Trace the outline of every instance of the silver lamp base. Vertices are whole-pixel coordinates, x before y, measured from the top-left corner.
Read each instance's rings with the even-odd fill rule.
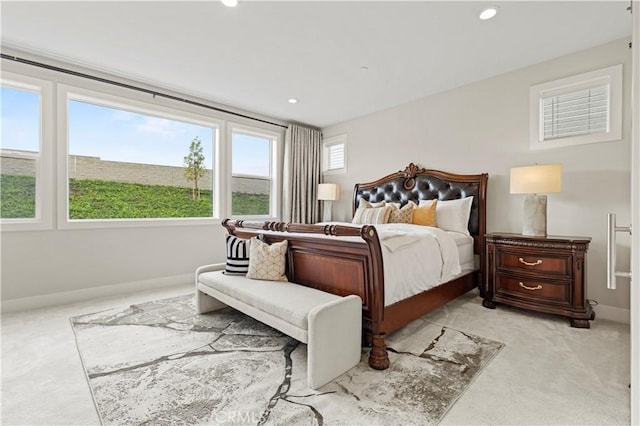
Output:
[[[546,236],[547,220],[547,195],[540,195],[532,194],[526,196],[524,200],[524,208],[523,227],[522,234],[529,236]]]

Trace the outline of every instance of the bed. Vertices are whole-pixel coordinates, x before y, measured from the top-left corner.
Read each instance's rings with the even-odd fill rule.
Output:
[[[230,234],[243,238],[249,238],[261,233],[268,244],[288,239],[287,266],[287,277],[290,281],[341,296],[352,294],[360,296],[363,302],[363,335],[366,344],[371,346],[368,364],[375,369],[386,369],[389,365],[385,336],[478,286],[481,296],[484,292],[483,279],[485,266],[484,237],[486,230],[486,200],[487,174],[462,175],[421,168],[412,163],[403,170],[388,175],[373,182],[356,184],[353,197],[353,214],[362,200],[372,203],[384,201],[402,206],[413,200],[417,205],[420,200],[453,200],[473,196],[468,223],[469,245],[473,247],[473,260],[465,259],[465,268],[451,280],[385,306],[385,273],[383,265],[383,251],[376,226],[371,225],[355,226],[348,224],[303,224],[276,222],[257,222],[225,219],[222,224]]]

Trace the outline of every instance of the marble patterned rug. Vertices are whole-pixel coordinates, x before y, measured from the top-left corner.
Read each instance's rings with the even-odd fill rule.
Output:
[[[71,318],[78,348],[102,424],[297,424],[436,424],[481,371],[502,350],[503,344],[419,319],[387,338],[391,367],[383,371],[373,370],[367,366],[365,349],[359,365],[317,391],[306,387],[306,345],[229,308],[211,314],[197,315],[192,295],[185,295]]]

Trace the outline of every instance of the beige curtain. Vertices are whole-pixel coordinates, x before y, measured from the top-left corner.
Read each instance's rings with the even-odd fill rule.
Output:
[[[317,188],[321,180],[321,166],[322,136],[320,131],[296,125],[291,125],[286,129],[284,149],[283,194],[283,218],[284,222],[308,223],[317,223],[320,218],[320,205],[317,199]]]

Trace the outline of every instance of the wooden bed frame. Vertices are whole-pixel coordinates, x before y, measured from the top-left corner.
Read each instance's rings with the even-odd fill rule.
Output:
[[[368,225],[357,227],[342,225],[312,225],[277,222],[253,222],[225,219],[223,225],[229,233],[246,239],[263,232],[266,241],[271,243],[288,239],[287,277],[290,281],[342,296],[353,294],[360,296],[363,302],[363,334],[365,342],[371,346],[369,365],[375,369],[386,369],[389,365],[385,336],[476,287],[484,294],[483,281],[485,262],[484,237],[486,230],[486,198],[487,174],[469,175],[458,175],[435,170],[420,169],[412,163],[405,170],[390,174],[374,182],[354,185],[354,212],[361,198],[371,202],[385,201],[405,204],[410,200],[417,202],[423,199],[447,200],[474,196],[469,223],[469,230],[474,240],[474,253],[480,256],[479,268],[448,282],[385,307],[382,251],[375,227]],[[305,233],[333,236],[338,238],[321,238]]]

